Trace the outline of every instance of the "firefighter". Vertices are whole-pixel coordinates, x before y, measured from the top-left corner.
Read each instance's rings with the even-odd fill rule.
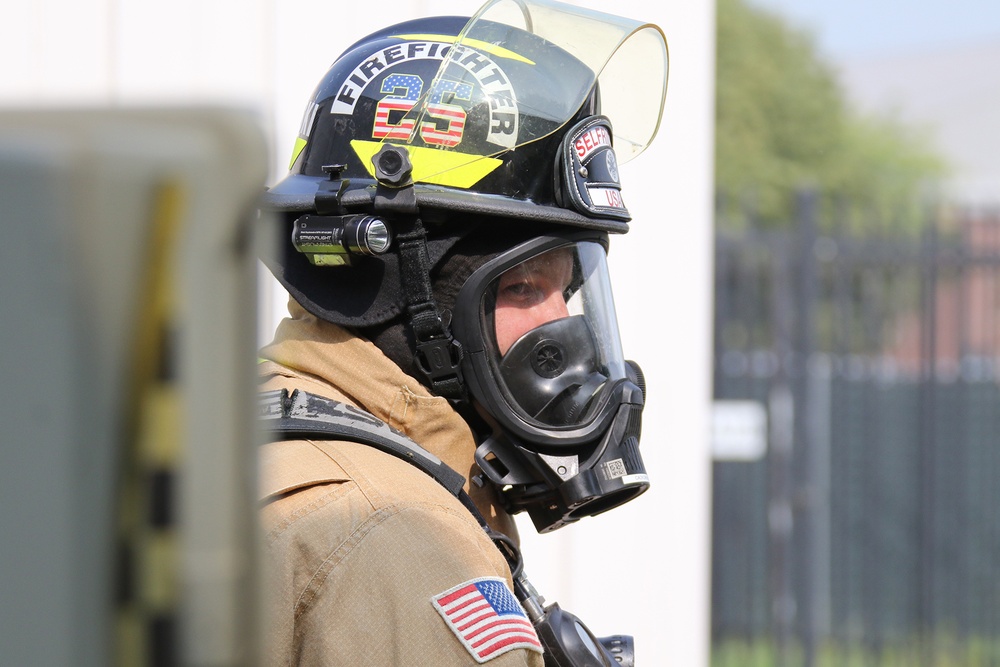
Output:
[[[307,105],[288,175],[265,194],[264,206],[280,227],[280,243],[262,259],[290,295],[289,314],[260,354],[261,391],[283,389],[334,400],[374,423],[385,422],[464,477],[465,489],[489,530],[453,495],[411,463],[364,443],[335,438],[283,439],[261,449],[263,519],[269,577],[268,664],[347,665],[543,665],[560,652],[517,578],[515,513],[525,512],[541,533],[616,507],[640,495],[650,484],[638,449],[644,386],[639,368],[623,358],[605,259],[610,236],[626,232],[631,219],[622,192],[617,163],[642,151],[658,129],[666,85],[666,44],[658,27],[545,1],[489,2],[473,18],[433,17],[394,25],[361,39],[332,64]]]

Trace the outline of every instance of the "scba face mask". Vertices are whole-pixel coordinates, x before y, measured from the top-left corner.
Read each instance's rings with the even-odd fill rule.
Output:
[[[606,262],[606,235],[598,232],[576,232],[536,238],[494,258],[473,273],[458,296],[453,326],[464,350],[463,370],[470,394],[499,428],[477,448],[476,459],[486,477],[499,488],[511,512],[527,511],[539,532],[549,532],[578,519],[612,509],[643,493],[650,484],[638,449],[644,394],[641,370],[623,358]]]

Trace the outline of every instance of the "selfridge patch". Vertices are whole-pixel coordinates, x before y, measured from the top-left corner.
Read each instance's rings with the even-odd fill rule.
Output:
[[[433,597],[430,601],[449,627],[477,662],[481,664],[512,650],[522,648],[542,653],[543,649],[533,627],[519,603],[503,579],[492,577],[484,577],[468,581]]]
[[[563,195],[567,203],[584,215],[629,221],[631,217],[622,199],[618,167],[613,147],[613,135],[609,119],[603,116],[593,116],[582,121],[568,131],[563,141],[561,161]]]
[[[602,124],[597,124],[581,131],[580,134],[573,138],[573,148],[579,161],[586,164],[596,151],[603,148],[610,148],[612,144],[610,129]]]

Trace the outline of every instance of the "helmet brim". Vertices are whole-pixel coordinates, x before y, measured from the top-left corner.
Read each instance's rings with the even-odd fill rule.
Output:
[[[558,225],[616,233],[626,233],[629,227],[627,222],[605,218],[589,217],[568,209],[536,204],[531,201],[420,184],[416,184],[414,188],[418,206],[422,210],[427,209],[444,212],[449,216],[482,215],[518,221]],[[329,180],[326,176],[310,176],[299,174],[290,174],[265,192],[261,201],[261,206],[272,211],[303,212],[315,209],[315,197],[321,184]],[[349,209],[360,209],[369,208],[374,204],[375,186],[373,181],[369,184],[358,183],[358,187],[350,189],[343,194],[341,203]]]

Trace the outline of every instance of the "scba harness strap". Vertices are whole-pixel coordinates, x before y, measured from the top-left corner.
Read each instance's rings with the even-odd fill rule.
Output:
[[[261,393],[259,405],[262,429],[275,441],[297,438],[339,439],[371,446],[408,462],[432,477],[461,502],[483,528],[508,562],[512,576],[515,594],[527,613],[544,647],[544,658],[546,667],[630,667],[634,665],[632,637],[621,635],[597,639],[576,616],[561,609],[557,603],[544,606],[544,601],[524,575],[520,551],[509,537],[491,529],[464,488],[465,478],[408,437],[371,414],[353,406],[298,390],[291,391],[283,389]]]
[[[506,559],[515,578],[521,574],[523,567],[519,550],[509,537],[492,529],[487,523],[464,488],[465,478],[404,434],[367,412],[353,406],[298,390],[291,392],[283,389],[260,393],[259,401],[260,417],[263,429],[276,441],[298,437],[340,439],[371,446],[404,460],[428,474],[461,502],[488,534]]]

